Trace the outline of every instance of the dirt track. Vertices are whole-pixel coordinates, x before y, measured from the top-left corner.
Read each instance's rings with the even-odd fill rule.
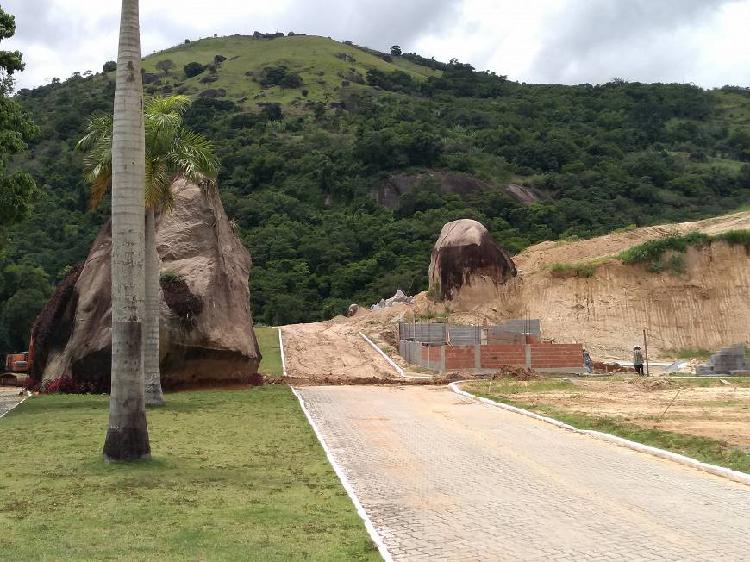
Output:
[[[282,327],[287,374],[292,377],[304,378],[309,380],[366,378],[389,379],[397,376],[395,371],[359,334],[354,324],[335,321],[291,325]]]

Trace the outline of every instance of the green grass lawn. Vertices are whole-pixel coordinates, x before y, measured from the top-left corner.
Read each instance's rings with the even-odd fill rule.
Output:
[[[153,460],[141,463],[104,465],[100,457],[107,423],[107,396],[34,396],[0,421],[0,560],[321,560],[380,560],[378,554],[288,386],[271,385],[250,390],[169,393],[166,407],[148,411]]]
[[[261,373],[267,376],[276,377],[283,377],[283,368],[280,351],[278,329],[274,327],[255,327],[254,329],[259,346],[263,357],[259,368]]]
[[[507,379],[503,379],[490,386],[487,381],[473,382],[462,385],[463,389],[477,396],[481,396],[551,417],[580,429],[589,429],[611,434],[634,441],[685,455],[706,462],[750,473],[750,452],[734,447],[723,441],[653,428],[647,428],[615,418],[607,416],[596,416],[585,413],[564,409],[543,403],[544,392],[555,392],[568,389],[577,392],[586,392],[569,382],[543,379],[525,383]],[[528,403],[514,399],[514,395],[523,392],[532,392],[541,394],[538,403]]]

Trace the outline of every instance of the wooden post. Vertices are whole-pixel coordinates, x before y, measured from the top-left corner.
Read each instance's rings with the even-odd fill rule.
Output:
[[[646,333],[646,329],[643,330],[644,348],[645,357],[646,369],[646,376],[650,376],[649,368],[648,353],[647,337]]]

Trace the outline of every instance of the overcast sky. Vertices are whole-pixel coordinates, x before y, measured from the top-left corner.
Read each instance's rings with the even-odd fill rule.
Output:
[[[644,82],[691,82],[707,87],[750,84],[750,0],[264,0],[140,0],[144,55],[184,41],[217,34],[289,31],[329,36],[384,50],[394,45],[445,61],[455,57],[482,70],[489,69],[518,81],[552,83],[604,83],[615,77]],[[104,61],[115,59],[120,0],[0,0],[3,9],[17,16],[17,37],[2,43],[0,49],[21,49],[28,68],[18,78],[17,87],[31,87],[49,82],[54,77],[65,79],[75,71],[100,71]]]

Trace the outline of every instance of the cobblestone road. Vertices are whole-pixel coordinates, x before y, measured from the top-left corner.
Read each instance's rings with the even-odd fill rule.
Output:
[[[0,388],[0,416],[2,416],[8,411],[14,407],[17,403],[21,401],[23,397],[19,396],[20,388]]]
[[[310,387],[299,389],[312,416],[395,560],[702,560],[737,561],[750,559],[750,487],[558,428],[458,396],[446,388],[361,386],[357,387]]]

